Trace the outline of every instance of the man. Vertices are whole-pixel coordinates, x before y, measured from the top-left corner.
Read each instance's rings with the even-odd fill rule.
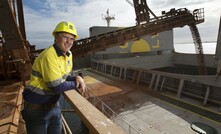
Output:
[[[72,55],[69,49],[72,47],[73,43],[78,36],[75,27],[72,23],[68,22],[60,22],[54,30],[52,34],[54,37],[54,44],[48,48],[43,51],[36,59],[32,67],[32,72],[30,81],[29,85],[25,87],[23,94],[24,104],[24,108],[22,111],[22,116],[26,123],[27,134],[44,134],[48,133],[55,134],[60,134],[62,129],[62,124],[60,107],[58,101],[61,93],[65,91],[73,89],[77,89],[81,92],[86,92],[86,86],[83,80],[80,76],[70,76],[72,69]]]

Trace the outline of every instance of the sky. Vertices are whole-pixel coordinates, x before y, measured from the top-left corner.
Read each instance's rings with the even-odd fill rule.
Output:
[[[119,27],[124,27],[135,26],[136,23],[135,18],[136,18],[134,8],[125,0],[23,0],[23,4],[26,30],[27,39],[32,45],[36,45],[37,49],[41,48],[45,48],[53,44],[53,39],[52,32],[57,24],[62,21],[69,21],[75,24],[78,34],[81,37],[78,39],[89,37],[89,28],[93,26],[107,26],[106,21],[101,17],[105,15],[108,8],[111,16],[114,16],[115,20],[112,20],[110,26]],[[162,11],[168,11],[172,8],[186,8],[192,11],[199,8],[204,8],[205,22],[197,25],[202,41],[217,41],[217,39],[221,10],[220,0],[147,0],[147,4],[156,16],[160,16]],[[186,43],[193,42],[192,36],[188,26],[181,28],[174,28],[174,43]],[[130,0],[131,2],[134,0]]]

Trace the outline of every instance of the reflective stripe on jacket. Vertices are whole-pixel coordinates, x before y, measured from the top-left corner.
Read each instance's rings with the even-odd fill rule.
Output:
[[[26,88],[27,89],[38,94],[45,95],[53,95],[55,94],[53,90],[52,89],[58,85],[64,82],[65,82],[66,79],[71,72],[73,66],[72,61],[72,55],[70,51],[69,54],[65,56],[59,56],[56,51],[54,47],[55,46],[52,46],[46,49],[36,58],[32,68],[32,72],[31,76],[30,83]]]

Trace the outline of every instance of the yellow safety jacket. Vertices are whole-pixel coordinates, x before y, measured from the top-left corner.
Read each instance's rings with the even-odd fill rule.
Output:
[[[33,65],[32,70],[33,68],[31,76],[30,83],[26,88],[27,89],[35,93],[42,95],[54,95],[55,93],[52,89],[58,85],[64,82],[68,76],[71,72],[73,66],[72,61],[72,56],[71,52],[68,52],[66,56],[59,56],[56,51],[53,45],[42,52],[36,59]]]

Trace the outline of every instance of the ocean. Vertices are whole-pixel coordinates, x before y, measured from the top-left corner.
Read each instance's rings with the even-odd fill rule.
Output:
[[[175,43],[174,47],[176,52],[183,53],[194,53],[192,54],[196,53],[195,50],[195,45],[192,43]],[[202,43],[203,49],[203,53],[206,54],[215,54],[216,48],[216,43],[214,42],[212,43]]]

